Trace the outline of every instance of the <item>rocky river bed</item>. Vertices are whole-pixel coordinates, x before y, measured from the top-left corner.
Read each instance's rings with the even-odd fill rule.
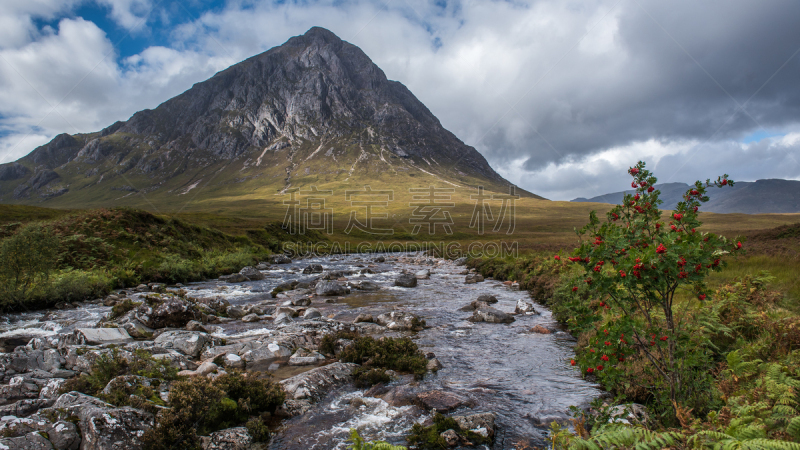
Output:
[[[119,291],[106,298],[49,310],[7,315],[0,318],[0,444],[0,448],[74,449],[140,448],[139,437],[153,422],[152,415],[130,407],[118,408],[91,397],[75,393],[58,394],[63,381],[87,371],[97,356],[114,348],[123,353],[143,349],[175,365],[187,376],[215,376],[231,368],[268,372],[280,380],[288,396],[268,449],[345,449],[351,427],[369,440],[382,439],[400,445],[413,424],[430,422],[434,410],[457,417],[470,427],[493,436],[492,450],[543,446],[548,423],[567,420],[570,405],[584,407],[602,393],[568,364],[575,340],[555,322],[549,311],[512,284],[483,279],[455,261],[430,258],[421,254],[353,255],[308,258],[293,261],[281,256],[229,276],[185,286],[150,285]],[[364,336],[410,336],[428,357],[430,371],[422,380],[396,373],[391,383],[364,390],[353,387],[350,366],[318,351],[322,336],[339,331],[357,331]],[[263,444],[251,445],[245,428],[220,431],[203,441],[205,448],[264,448]],[[72,410],[80,420],[65,421],[47,411]],[[113,319],[108,318],[113,306],[127,302],[133,306]],[[168,387],[158,395],[168,397]]]

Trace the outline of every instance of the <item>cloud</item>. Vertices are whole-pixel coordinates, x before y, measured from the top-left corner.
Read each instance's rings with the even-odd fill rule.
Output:
[[[653,139],[608,149],[585,156],[548,164],[536,170],[530,171],[523,168],[524,158],[499,167],[498,172],[511,181],[552,200],[569,200],[579,197],[589,197],[628,189],[630,181],[626,174],[628,168],[640,161],[645,161],[660,183],[673,182],[691,183],[697,180],[713,179],[727,172],[733,180],[748,181],[769,178],[800,179],[800,132],[793,132],[778,138],[768,138],[748,144],[730,140],[710,143],[696,140],[670,141],[658,141]]]
[[[97,0],[98,4],[108,7],[110,11],[109,16],[113,20],[120,26],[128,30],[135,31],[143,29],[147,18],[154,6],[150,0]]]
[[[638,0],[582,2],[547,0],[512,1],[373,1],[365,0],[289,2],[230,0],[224,6],[195,15],[183,13],[182,24],[155,34],[169,37],[136,55],[120,59],[102,30],[79,18],[64,18],[55,30],[37,29],[22,19],[17,26],[0,27],[0,53],[51,102],[65,98],[58,110],[80,131],[95,131],[140,109],[152,107],[231,64],[276,46],[318,24],[362,48],[390,78],[403,82],[457,136],[483,153],[495,168],[525,188],[558,200],[619,190],[614,175],[646,155],[661,175],[683,182],[714,175],[696,173],[699,167],[716,173],[742,171],[740,178],[797,177],[796,144],[782,146],[776,138],[742,145],[743,138],[763,128],[785,134],[799,128],[800,88],[795,79],[800,67],[800,30],[794,22],[800,14],[800,3],[770,1],[755,3],[744,0],[710,3],[681,0],[665,3]],[[0,127],[7,135],[0,138],[0,150],[12,134],[73,132],[42,99],[0,60]],[[148,0],[96,0],[120,26],[142,34],[166,21],[150,20],[168,7]],[[74,9],[75,4],[44,0],[31,7],[22,1],[0,6],[0,26],[10,17],[60,16]],[[17,158],[32,148],[22,144],[11,156]],[[68,96],[64,91],[87,76]]]

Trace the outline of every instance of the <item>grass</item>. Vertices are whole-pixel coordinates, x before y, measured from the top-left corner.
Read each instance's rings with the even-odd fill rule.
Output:
[[[35,284],[22,295],[17,282],[9,275],[0,276],[0,308],[7,310],[48,307],[60,301],[73,301],[99,297],[114,288],[136,285],[145,282],[162,282],[171,283],[201,280],[240,270],[243,266],[253,264],[281,247],[281,236],[274,236],[263,227],[245,234],[233,235],[211,228],[192,224],[180,219],[152,214],[145,211],[120,208],[70,212],[48,221],[34,221],[42,215],[33,209],[27,212],[30,223],[17,226],[1,241],[7,244],[28,235],[26,229],[44,230],[47,235],[55,238],[58,254],[45,267],[48,273],[34,279]],[[5,246],[9,249],[19,249],[21,246]]]

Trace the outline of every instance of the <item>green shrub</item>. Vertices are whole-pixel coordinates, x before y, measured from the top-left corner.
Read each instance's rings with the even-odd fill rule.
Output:
[[[392,445],[384,441],[380,441],[366,442],[359,434],[357,430],[350,428],[350,437],[347,441],[352,443],[348,448],[351,450],[407,450],[406,447]]]
[[[339,331],[337,332],[324,335],[318,348],[320,353],[330,355],[335,354],[336,343],[339,339],[354,340],[361,336],[357,331]]]
[[[386,369],[382,368],[374,368],[362,366],[354,369],[352,373],[354,378],[354,383],[357,388],[368,388],[380,383],[389,383],[391,380],[390,376],[386,373]]]
[[[426,427],[418,423],[414,424],[410,433],[407,437],[407,442],[416,449],[423,450],[436,450],[449,448],[445,440],[440,434],[448,430],[452,429],[459,435],[476,445],[487,444],[491,443],[490,439],[481,435],[468,430],[462,430],[456,421],[450,417],[446,417],[437,413],[434,416],[432,425]]]
[[[147,431],[143,438],[144,448],[150,450],[198,448],[199,443],[198,435],[205,435],[218,430],[243,424],[253,416],[273,413],[285,401],[285,394],[279,384],[268,378],[258,378],[259,374],[255,372],[246,374],[236,370],[213,379],[205,377],[193,377],[175,382],[170,391],[168,404],[170,409],[159,413],[155,427]],[[268,432],[259,426],[256,430],[261,438],[268,436]]]
[[[114,319],[120,317],[124,315],[135,308],[141,305],[141,302],[134,302],[127,298],[122,301],[114,305],[109,316],[110,319]]]
[[[268,442],[271,436],[269,429],[262,418],[258,417],[254,417],[247,421],[245,425],[248,431],[254,442]]]
[[[37,224],[31,224],[21,228],[14,234],[0,241],[0,301],[0,309],[21,309],[25,308],[26,303],[30,302],[35,291],[47,283],[50,274],[57,264],[59,243],[57,238],[46,228]]]
[[[178,369],[174,367],[166,360],[160,360],[153,358],[151,354],[143,350],[137,350],[131,354],[130,360],[125,358],[116,347],[109,352],[99,355],[92,365],[89,373],[67,380],[61,388],[62,393],[73,391],[81,392],[88,395],[97,396],[114,377],[125,375],[135,375],[162,380],[176,380]],[[120,399],[120,395],[112,394],[113,399]]]
[[[384,337],[377,340],[369,336],[356,338],[351,345],[345,348],[339,356],[342,361],[360,364],[364,366],[388,369],[400,372],[414,373],[419,379],[426,374],[427,360],[424,355],[410,338],[394,338]]]

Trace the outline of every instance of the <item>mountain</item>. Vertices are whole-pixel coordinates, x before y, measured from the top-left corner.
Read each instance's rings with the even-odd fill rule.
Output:
[[[800,181],[776,179],[766,179],[753,182],[736,182],[733,186],[720,189],[712,188],[708,190],[709,201],[702,206],[702,211],[721,213],[744,213],[749,214],[772,213],[800,213]],[[662,191],[660,198],[665,202],[660,206],[664,209],[673,209],[682,199],[683,194],[689,189],[689,185],[682,183],[667,183],[654,186]],[[622,192],[602,195],[590,199],[582,198],[576,198],[571,202],[590,202],[618,204],[622,200],[624,193],[634,193],[633,189]]]
[[[273,196],[288,189],[312,185],[361,188],[367,183],[395,188],[408,185],[467,188],[481,185],[496,192],[507,192],[510,183],[495,172],[480,153],[443,128],[438,119],[400,82],[390,81],[362,50],[317,26],[283,44],[222,71],[151,110],[136,112],[128,121],[115,123],[99,132],[73,135],[62,134],[15,162],[0,165],[0,202],[63,207],[82,207],[156,202],[167,207],[202,193],[200,199],[226,201],[244,196]],[[523,196],[539,197],[517,188]]]

